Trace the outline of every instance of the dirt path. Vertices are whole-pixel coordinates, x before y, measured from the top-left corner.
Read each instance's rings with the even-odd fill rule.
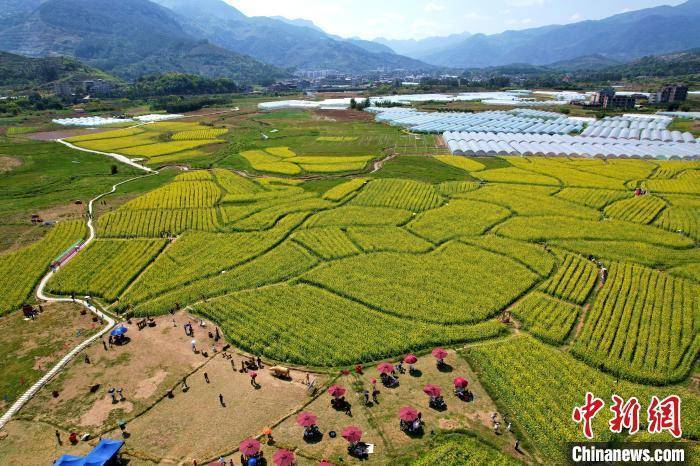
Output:
[[[67,354],[21,396],[14,403],[0,418],[0,428],[4,427],[7,422],[45,385],[63,369],[68,363],[93,342],[109,331],[115,324],[115,319],[97,309],[94,305],[86,300],[45,296],[44,290],[47,283],[55,273],[53,269],[43,277],[36,291],[37,299],[48,302],[75,302],[83,306],[98,317],[102,323],[106,323],[102,330],[76,346]],[[94,202],[115,192],[120,185],[157,173],[150,169],[143,167],[149,174],[131,178],[113,185],[111,191],[101,194],[90,200],[88,207],[88,218],[87,225],[89,232],[89,237],[81,246],[79,251],[70,258],[67,262],[75,257],[88,245],[95,239],[96,235],[93,223],[93,210]]]

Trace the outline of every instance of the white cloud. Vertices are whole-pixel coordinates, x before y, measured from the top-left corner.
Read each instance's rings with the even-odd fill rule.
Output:
[[[430,2],[425,6],[424,10],[429,13],[434,13],[444,11],[445,9],[444,5],[439,4],[434,2]]]
[[[577,12],[578,13],[574,13],[570,18],[571,21],[577,21],[581,19],[581,14]]]

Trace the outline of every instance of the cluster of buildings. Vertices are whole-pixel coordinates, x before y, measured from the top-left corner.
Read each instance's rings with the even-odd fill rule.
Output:
[[[590,101],[581,104],[587,107],[595,107],[605,109],[633,109],[636,105],[638,99],[646,99],[650,105],[659,105],[677,103],[685,101],[688,95],[688,87],[682,84],[666,85],[657,91],[648,94],[642,93],[621,93],[612,88],[606,88],[592,94]]]
[[[114,97],[118,94],[119,90],[117,86],[114,82],[102,79],[95,79],[93,80],[86,80],[74,82],[59,82],[54,84],[54,93],[60,97],[67,100],[71,99],[75,100],[93,97]]]
[[[303,70],[295,72],[294,77],[276,82],[266,88],[270,92],[283,93],[281,92],[315,91],[319,92],[362,91],[382,86],[407,83],[418,84],[427,76],[413,74],[405,70],[396,70],[390,71],[376,70],[351,74],[341,72],[337,70],[328,69],[326,70]]]

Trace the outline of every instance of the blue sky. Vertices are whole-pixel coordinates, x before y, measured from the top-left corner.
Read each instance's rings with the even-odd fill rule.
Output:
[[[422,38],[435,35],[446,35],[465,31],[491,34],[510,29],[522,29],[552,24],[562,24],[591,19],[599,19],[626,11],[667,4],[672,5],[681,4],[682,0],[474,0],[225,0],[249,16],[280,16],[309,19],[329,32],[345,37],[359,36],[365,39],[372,39],[379,36],[397,39],[410,38]]]

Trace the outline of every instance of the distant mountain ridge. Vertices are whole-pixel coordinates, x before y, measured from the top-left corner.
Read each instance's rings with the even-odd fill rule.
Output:
[[[435,52],[459,43],[473,35],[468,32],[464,32],[459,34],[454,34],[447,36],[442,36],[430,37],[418,40],[414,39],[395,40],[383,38],[376,38],[373,42],[387,46],[396,53],[414,58],[429,56]]]
[[[544,65],[596,54],[618,61],[627,61],[644,56],[668,53],[700,47],[700,0],[690,0],[677,6],[662,6],[624,13],[600,20],[514,31],[491,35],[477,34],[451,46],[416,57],[432,64],[465,68],[496,66],[512,63],[524,63]]]
[[[209,77],[227,77],[246,82],[254,82],[264,77],[271,78],[284,75],[283,71],[255,60],[250,57],[218,47],[185,32],[176,16],[169,10],[154,3],[144,0],[47,0],[31,12],[4,19],[0,28],[0,49],[31,57],[58,55],[74,57],[89,65],[130,80],[145,74],[168,71],[198,74]],[[1,9],[8,0],[0,0]]]
[[[258,60],[281,68],[296,69],[333,69],[345,72],[404,69],[413,71],[430,70],[434,67],[423,62],[396,54],[388,48],[357,39],[345,39],[330,35],[308,20],[273,17],[247,17],[230,5],[221,0],[206,0],[206,8],[196,0],[153,0],[161,5],[172,8],[184,28],[193,36],[205,38],[214,44],[236,52],[248,55]],[[236,12],[228,15],[194,15],[187,13],[197,7],[204,11],[208,8],[215,8],[222,11],[232,10]]]

